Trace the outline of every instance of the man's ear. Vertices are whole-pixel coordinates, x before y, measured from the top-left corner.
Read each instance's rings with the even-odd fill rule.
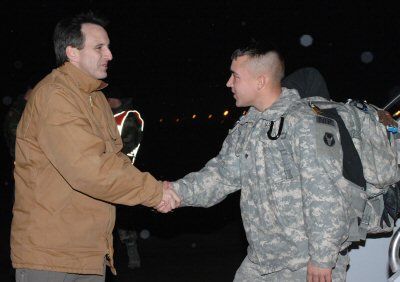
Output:
[[[257,82],[257,89],[259,90],[263,88],[266,85],[267,81],[267,77],[264,75],[260,75],[259,77],[258,75]]]
[[[69,61],[73,62],[77,60],[79,56],[79,53],[77,48],[71,46],[67,46],[66,51],[66,55]]]

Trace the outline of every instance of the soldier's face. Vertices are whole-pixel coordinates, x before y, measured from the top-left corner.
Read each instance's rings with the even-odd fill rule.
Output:
[[[231,75],[229,79],[226,84],[232,90],[233,96],[236,101],[236,107],[242,107],[252,106],[256,103],[257,95],[257,77],[252,73],[248,61],[249,57],[246,55],[233,60],[231,64]]]

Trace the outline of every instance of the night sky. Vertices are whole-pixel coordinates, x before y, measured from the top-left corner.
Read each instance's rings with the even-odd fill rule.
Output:
[[[53,28],[61,18],[91,9],[102,14],[111,21],[108,28],[114,60],[110,64],[107,82],[121,89],[126,95],[134,98],[135,109],[139,110],[145,120],[144,137],[135,164],[141,171],[148,171],[159,180],[174,180],[203,167],[208,160],[217,154],[225,137],[244,109],[236,109],[231,92],[225,85],[230,73],[230,56],[235,49],[244,45],[252,39],[272,42],[278,45],[285,59],[287,75],[300,67],[315,67],[324,75],[333,100],[346,102],[347,98],[364,99],[379,106],[385,105],[390,97],[400,93],[400,14],[395,1],[326,1],[277,0],[273,1],[195,0],[174,1],[170,0],[63,0],[0,0],[1,68],[0,121],[1,125],[9,103],[25,90],[25,82],[33,75],[46,75],[56,66],[52,42]],[[226,223],[226,216],[239,218],[238,198],[228,199],[233,207],[220,206],[208,213],[192,210],[183,210],[181,214],[189,219],[171,226],[203,232],[208,227],[219,221]],[[13,164],[4,140],[0,136],[0,157],[2,168],[0,172],[0,199],[5,199],[5,194],[12,195],[12,176]],[[312,36],[312,44],[307,47],[299,44],[304,35]],[[231,113],[226,118],[221,114],[227,109]],[[0,253],[8,254],[9,250],[7,246]]]
[[[189,120],[195,112],[199,117],[209,115],[220,116],[225,109],[238,113],[229,89],[225,85],[229,76],[230,56],[232,52],[252,39],[274,42],[284,54],[287,74],[301,67],[314,66],[325,76],[331,95],[335,100],[344,101],[348,98],[365,99],[382,107],[400,85],[398,70],[400,63],[400,18],[394,6],[375,1],[349,1],[345,4],[335,1],[311,1],[217,1],[170,1],[132,0],[128,1],[82,0],[78,1],[34,0],[2,0],[0,14],[1,20],[2,88],[1,95],[13,98],[24,89],[24,80],[33,73],[47,74],[55,65],[52,43],[52,32],[57,21],[65,16],[88,10],[98,11],[110,20],[109,33],[114,59],[110,65],[108,82],[119,87],[128,95],[134,97],[135,106],[144,114],[148,132],[162,117],[164,121]],[[195,136],[188,142],[188,130],[174,132],[182,137],[173,140],[189,143],[199,139],[215,138],[218,145],[234,121],[229,121],[227,127],[220,131],[222,136]],[[310,35],[313,40],[312,45],[305,47],[300,44],[300,38],[304,35]],[[145,133],[145,144],[152,145],[153,140],[151,133]],[[360,60],[364,51],[366,55],[367,63]],[[157,146],[161,153],[169,148]],[[166,128],[164,134],[172,134]]]
[[[3,64],[2,71],[3,88],[2,95],[15,95],[25,77],[34,72],[48,73],[55,65],[51,39],[54,26],[59,19],[65,16],[90,9],[100,12],[110,20],[109,32],[114,59],[109,72],[109,81],[131,92],[138,103],[161,109],[166,108],[170,109],[227,106],[233,106],[233,100],[225,84],[229,74],[230,55],[232,51],[252,38],[259,40],[272,41],[279,46],[285,56],[287,73],[304,66],[313,66],[319,69],[325,77],[333,97],[339,100],[360,96],[380,105],[394,86],[400,85],[397,72],[400,62],[400,19],[393,5],[375,4],[379,1],[352,1],[344,6],[333,1],[319,1],[319,6],[313,1],[147,1],[94,1],[18,0],[2,1],[0,13],[2,21],[1,27]],[[299,44],[300,37],[305,34],[312,35],[313,44],[307,48]],[[371,52],[373,59],[371,63],[363,63],[360,57],[363,52]]]

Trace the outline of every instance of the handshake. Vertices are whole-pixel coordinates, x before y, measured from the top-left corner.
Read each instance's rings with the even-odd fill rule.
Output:
[[[163,213],[167,213],[180,206],[181,202],[181,199],[177,194],[172,187],[171,183],[167,181],[163,181],[162,185],[163,193],[161,202],[154,208],[159,212]]]

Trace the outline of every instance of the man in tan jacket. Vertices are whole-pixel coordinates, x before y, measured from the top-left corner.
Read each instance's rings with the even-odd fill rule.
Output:
[[[84,277],[88,281],[105,281],[105,264],[111,267],[112,272],[116,274],[113,264],[112,232],[115,220],[115,208],[113,204],[136,205],[141,204],[149,207],[160,208],[165,212],[179,206],[180,200],[175,193],[148,173],[141,172],[133,166],[129,158],[121,152],[122,142],[112,112],[101,90],[108,85],[100,80],[107,77],[107,66],[112,57],[104,21],[89,12],[58,22],[54,32],[54,45],[58,67],[43,79],[34,89],[25,109],[17,130],[15,172],[16,191],[11,232],[11,259],[16,272],[16,280],[33,282],[46,281],[77,281]]]

